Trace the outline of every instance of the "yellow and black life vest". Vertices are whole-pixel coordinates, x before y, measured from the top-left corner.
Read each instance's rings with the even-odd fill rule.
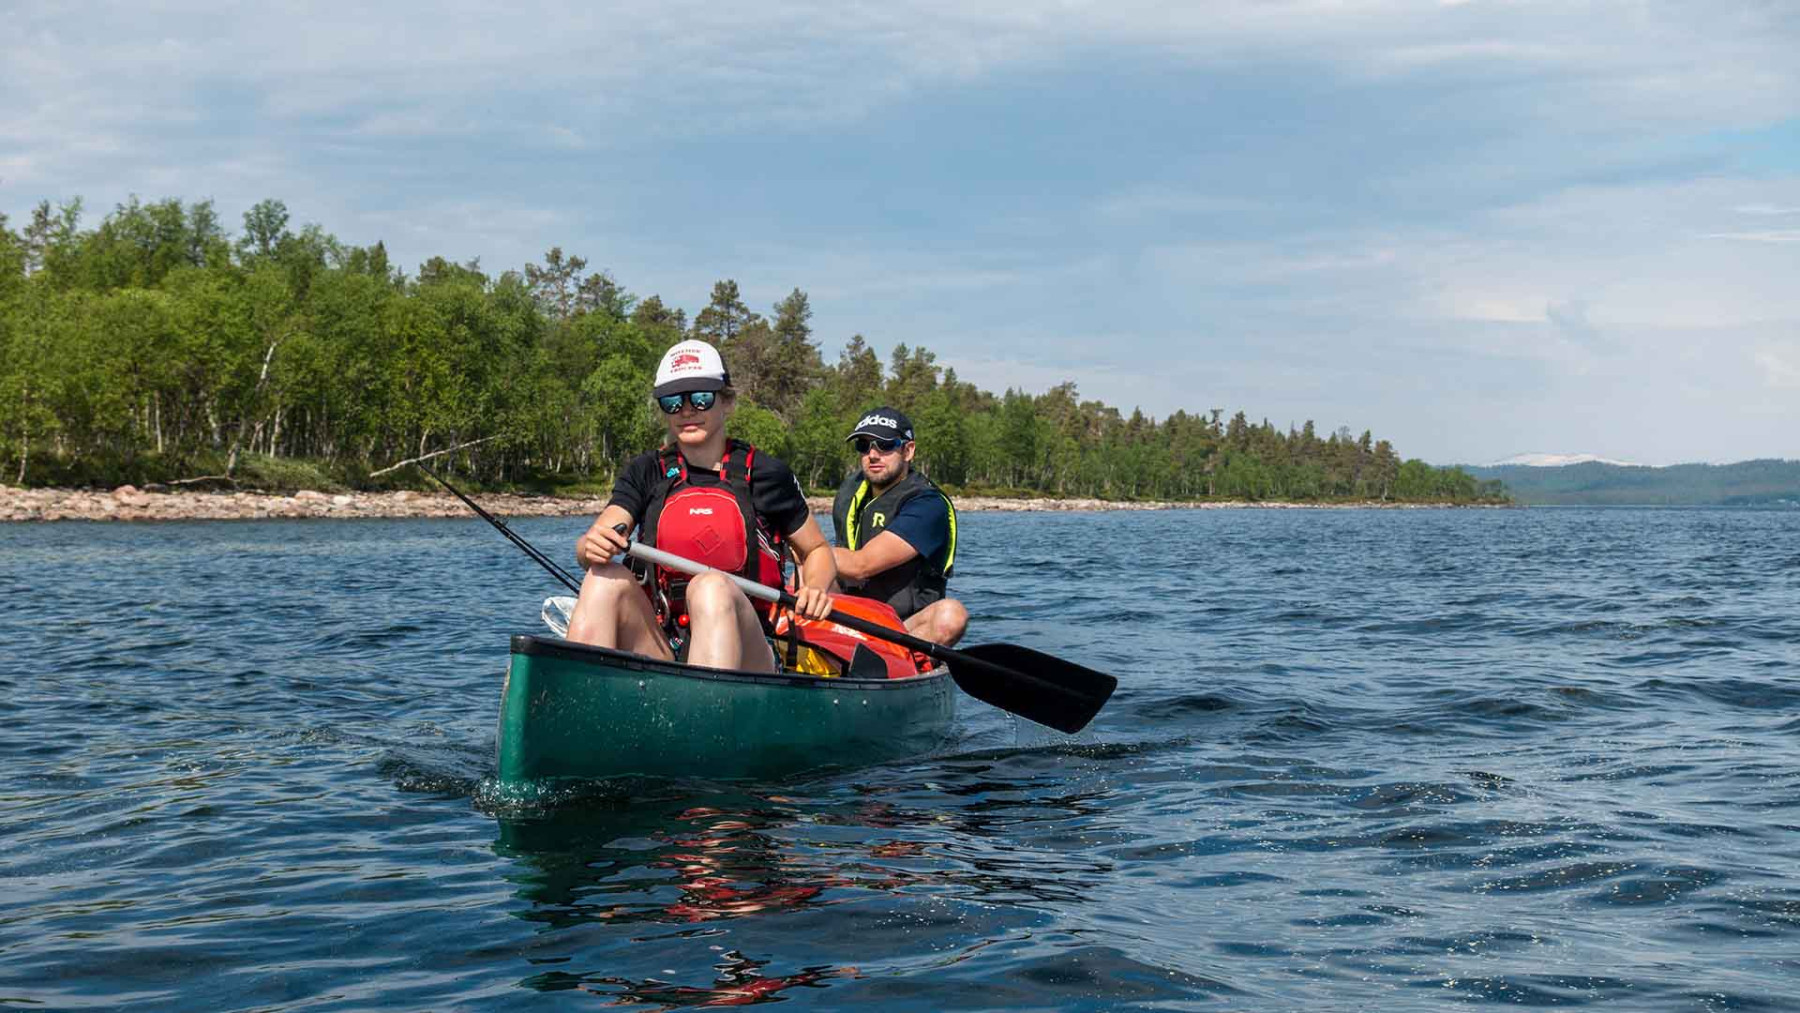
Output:
[[[849,593],[886,602],[904,619],[945,596],[948,577],[952,576],[957,546],[957,516],[949,496],[916,469],[877,496],[859,468],[843,482],[834,501],[833,518],[838,544],[853,551],[863,547],[886,527],[904,504],[919,496],[932,495],[943,498],[948,516],[949,533],[946,546],[932,559],[918,554],[905,563],[859,582],[839,579]]]

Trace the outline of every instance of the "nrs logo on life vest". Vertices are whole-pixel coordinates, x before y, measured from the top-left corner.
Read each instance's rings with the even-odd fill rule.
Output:
[[[689,516],[698,515],[712,516],[715,511],[709,507],[689,507],[688,512]]]

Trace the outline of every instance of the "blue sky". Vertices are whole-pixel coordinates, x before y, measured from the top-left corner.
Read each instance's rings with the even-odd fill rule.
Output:
[[[0,46],[0,209],[19,221],[38,200],[82,196],[96,216],[129,196],[213,198],[229,222],[264,196],[355,244],[383,240],[407,270],[432,254],[514,269],[556,244],[610,270],[628,289],[697,311],[717,278],[734,277],[757,310],[803,287],[828,360],[857,331],[880,349],[921,342],[982,387],[1041,390],[1064,380],[1124,410],[1239,409],[1276,423],[1371,428],[1411,457],[1480,464],[1521,452],[1584,452],[1650,464],[1800,456],[1800,59],[1800,6],[1785,4],[1220,2],[1171,11],[1164,3],[771,3],[735,10],[682,2],[526,6],[389,3],[377,14],[307,6],[11,4]]]

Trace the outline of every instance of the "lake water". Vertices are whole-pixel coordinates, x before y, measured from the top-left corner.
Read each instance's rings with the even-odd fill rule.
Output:
[[[1800,1010],[1800,512],[1536,510],[1495,511],[1232,510],[1093,514],[966,514],[956,589],[974,613],[969,642],[1017,642],[1119,675],[1122,688],[1087,733],[1068,739],[964,699],[956,743],[941,755],[766,784],[644,782],[609,785],[553,810],[507,810],[491,787],[496,711],[509,634],[537,630],[540,602],[559,587],[479,520],[0,525],[0,1004],[36,1010],[659,1009],[772,1001],[818,1010],[1436,1009],[1494,1004],[1660,1010]],[[584,519],[521,520],[515,528],[563,560]]]

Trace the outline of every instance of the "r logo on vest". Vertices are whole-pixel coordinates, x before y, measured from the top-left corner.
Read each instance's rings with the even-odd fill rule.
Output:
[[[871,526],[877,528],[881,528],[885,527],[886,521],[886,517],[884,513],[876,512],[871,516]]]

